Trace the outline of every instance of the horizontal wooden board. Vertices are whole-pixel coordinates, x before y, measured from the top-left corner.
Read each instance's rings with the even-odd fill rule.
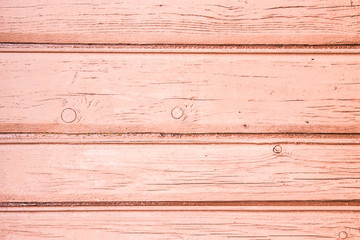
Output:
[[[0,42],[83,43],[129,43],[146,44],[151,43],[162,44],[166,43],[175,44],[360,44],[360,18],[359,14],[360,4],[359,0],[279,0],[275,1],[261,0],[254,1],[246,0],[200,0],[196,1],[182,0],[157,0],[153,1],[139,0],[135,2],[130,0],[116,1],[103,0],[95,2],[87,0],[53,1],[43,0],[2,0],[0,4]]]
[[[76,49],[71,53],[44,53],[6,52],[0,53],[0,80],[2,84],[0,91],[0,132],[70,132],[77,133],[152,132],[185,133],[272,133],[279,132],[316,133],[360,133],[360,111],[360,54],[270,54],[250,53],[246,54],[150,53],[77,53]]]
[[[112,144],[76,143],[58,144],[54,143],[32,144],[13,144],[5,143],[0,145],[0,174],[1,178],[0,195],[0,202],[60,202],[83,201],[258,201],[293,200],[297,201],[314,200],[352,200],[360,198],[360,144],[356,143],[341,144],[334,139],[332,143],[299,144],[295,143],[270,144],[254,142],[250,139],[248,143],[226,144],[187,143],[159,144]]]
[[[105,211],[77,211],[73,208],[69,211],[60,211],[56,208],[52,211],[42,212],[41,208],[34,212],[0,212],[0,238],[5,239],[96,239],[102,238],[107,239],[216,239],[281,240],[285,239],[312,240],[332,239],[336,240],[349,239],[360,239],[359,229],[360,213],[356,211],[259,211],[213,210],[181,211],[175,210]]]

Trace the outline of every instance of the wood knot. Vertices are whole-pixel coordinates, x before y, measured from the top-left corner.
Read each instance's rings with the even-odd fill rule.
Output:
[[[360,0],[350,0],[350,6],[356,8],[356,9],[360,7]]]
[[[63,110],[61,114],[61,119],[66,123],[71,123],[75,121],[77,117],[76,111],[74,109],[70,108],[67,108]]]
[[[275,147],[274,145],[273,152],[276,153],[277,153],[277,154],[282,152],[282,147],[280,145],[276,145]]]
[[[173,108],[171,112],[171,116],[175,119],[180,119],[184,114],[184,113],[183,109],[179,107],[174,107],[176,108]]]
[[[341,233],[340,231],[338,235],[340,239],[346,239],[348,235],[347,236],[347,232],[343,231],[341,231]]]

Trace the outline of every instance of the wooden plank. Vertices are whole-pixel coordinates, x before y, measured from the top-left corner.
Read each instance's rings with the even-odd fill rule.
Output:
[[[147,132],[180,133],[272,133],[279,132],[316,133],[360,133],[359,123],[360,119],[359,95],[360,89],[360,62],[359,54],[260,54],[256,53],[240,54],[230,54],[210,53],[206,54],[156,53],[77,53],[75,49],[73,53],[26,53],[6,52],[0,53],[0,77],[2,84],[0,91],[0,132],[65,132],[82,133]]]
[[[334,139],[332,143],[294,143],[272,144],[260,143],[249,139],[248,143],[228,144],[195,143],[149,144],[114,144],[74,143],[58,144],[54,143],[42,144],[13,144],[5,143],[0,145],[0,173],[1,179],[0,202],[61,202],[84,201],[257,201],[261,201],[350,200],[359,199],[360,148],[358,142],[342,144]]]
[[[359,225],[360,215],[358,211],[257,211],[215,210],[210,209],[189,211],[173,210],[159,210],[109,211],[87,211],[77,211],[73,208],[69,211],[62,211],[56,208],[51,211],[42,212],[41,208],[34,212],[0,212],[0,237],[7,239],[57,239],[61,238],[72,239],[97,239],[101,238],[110,239],[242,239],[254,240],[263,239],[271,240],[290,239],[309,240],[332,239],[336,240],[347,239],[360,239]]]
[[[117,2],[106,0],[94,2],[87,0],[54,1],[40,0],[34,1],[6,0],[0,3],[0,42],[55,43],[129,43],[146,44],[151,43],[162,44],[166,43],[175,44],[360,44],[359,10],[360,6],[359,0],[290,0],[279,0],[275,1],[261,0],[256,1],[240,0],[203,0],[193,1],[185,0],[169,1],[162,0],[150,1],[142,0],[134,1],[126,0]]]

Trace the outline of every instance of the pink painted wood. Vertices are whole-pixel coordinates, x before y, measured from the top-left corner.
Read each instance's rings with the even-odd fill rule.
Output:
[[[66,48],[62,52],[45,53],[16,52],[16,46],[12,53],[7,49],[0,53],[1,77],[6,82],[0,90],[0,132],[109,133],[128,132],[203,133],[274,133],[278,132],[313,133],[360,133],[359,123],[360,61],[359,54],[341,54],[332,48],[328,54],[309,52],[304,54],[269,52],[261,55],[261,48],[248,53],[238,53],[238,49],[228,49],[223,52],[206,53],[207,49],[193,53],[156,52],[138,53],[143,48],[117,49],[118,53],[103,53],[103,48],[97,49],[89,48],[94,53],[85,53],[87,46],[70,50]],[[55,48],[51,51],[62,51]]]
[[[360,151],[360,97],[360,0],[214,0],[94,1],[2,0],[0,7],[0,239],[253,239],[315,239],[360,239],[359,223],[360,199],[359,185]]]
[[[131,0],[116,1],[104,0],[93,1],[85,0],[51,1],[45,0],[2,0],[0,4],[0,42],[55,43],[102,43],[121,44],[125,43],[136,44],[303,44],[360,44],[360,30],[359,19],[360,4],[359,0],[259,0],[254,1],[248,0],[157,0],[153,1],[139,0],[135,2]]]

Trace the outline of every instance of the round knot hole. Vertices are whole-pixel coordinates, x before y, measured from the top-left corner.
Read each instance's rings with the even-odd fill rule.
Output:
[[[77,117],[76,111],[74,109],[70,108],[67,108],[63,110],[61,114],[61,119],[66,123],[71,123],[75,121]]]
[[[277,145],[273,147],[273,152],[278,154],[282,152],[282,147],[279,145]]]
[[[172,109],[171,114],[174,119],[180,119],[184,114],[184,113],[183,109],[179,107],[176,107]]]

